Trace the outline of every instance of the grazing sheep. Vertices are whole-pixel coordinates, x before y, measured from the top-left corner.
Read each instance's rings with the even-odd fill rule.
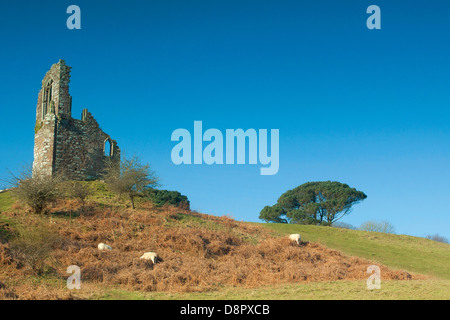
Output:
[[[156,253],[154,252],[147,252],[143,254],[140,258],[141,259],[150,260],[154,263],[152,264],[156,264],[156,263],[158,259],[158,257]]]
[[[300,234],[291,234],[289,237],[290,240],[293,241],[297,242],[297,244],[300,244],[301,240],[301,238]]]
[[[98,245],[98,249],[101,250],[112,250],[112,248],[110,246],[103,243],[101,243]]]

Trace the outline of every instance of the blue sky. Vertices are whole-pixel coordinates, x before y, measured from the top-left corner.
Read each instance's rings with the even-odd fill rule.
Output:
[[[343,221],[357,226],[368,220],[389,220],[399,233],[420,236],[437,233],[450,239],[450,169],[450,58],[448,1],[328,1],[220,0],[150,1],[0,1],[1,60],[0,89],[0,178],[32,162],[36,102],[42,78],[51,65],[61,59],[73,67],[70,88],[73,99],[73,117],[80,118],[82,108],[89,108],[105,132],[109,133],[126,155],[138,154],[160,175],[163,188],[180,191],[189,197],[193,209],[216,215],[228,214],[238,220],[258,221],[259,212],[264,206],[274,204],[282,193],[307,181],[334,180],[347,183],[369,195]],[[169,155],[175,143],[170,141],[171,133],[179,127],[192,131],[195,119],[203,121],[203,128],[232,129],[280,129],[280,170],[274,177],[259,175],[260,165],[174,165]],[[82,30],[68,30],[66,8],[73,3],[81,7]],[[373,3],[381,8],[381,30],[367,30],[367,7]]]

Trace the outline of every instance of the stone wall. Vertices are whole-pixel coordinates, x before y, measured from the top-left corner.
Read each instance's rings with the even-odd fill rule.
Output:
[[[55,130],[56,126],[56,116],[52,114],[47,114],[44,121],[37,122],[35,129],[34,159],[33,166],[33,173],[38,172],[42,173],[46,175],[50,175],[53,173],[54,167]]]
[[[75,180],[90,180],[99,178],[104,170],[105,161],[109,159],[115,162],[120,162],[120,151],[115,140],[101,130],[98,123],[87,109],[83,109],[81,120],[71,118],[72,99],[69,93],[70,69],[62,59],[56,64],[54,64],[45,76],[42,82],[42,87],[39,93],[36,114],[35,139],[34,153],[33,174],[38,172],[49,175],[62,174],[66,179]],[[105,150],[105,146],[110,146],[110,150]]]

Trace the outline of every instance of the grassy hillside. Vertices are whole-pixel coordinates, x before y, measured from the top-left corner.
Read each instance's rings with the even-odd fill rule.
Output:
[[[309,226],[289,224],[274,224],[258,224],[264,226],[269,230],[280,236],[287,235],[291,233],[297,233],[301,234],[303,240],[320,243],[328,247],[341,251],[350,255],[361,257],[395,268],[403,269],[412,272],[430,275],[445,279],[450,279],[450,245],[412,236],[379,233],[319,226]]]
[[[14,203],[14,199],[12,197],[10,192],[3,192],[1,193],[0,194],[0,212],[8,210],[12,205]]]
[[[95,191],[84,206],[74,199],[62,199],[50,207],[47,214],[41,217],[29,213],[27,208],[15,202],[9,191],[0,195],[0,298],[37,299],[75,298],[90,299],[328,299],[431,299],[449,298],[448,250],[450,246],[418,238],[321,227],[277,224],[261,224],[238,222],[227,217],[216,217],[173,207],[158,208],[141,199],[136,210],[131,210],[126,202],[113,196],[102,182],[90,182]],[[51,234],[54,242],[51,255],[46,260],[46,267],[38,274],[29,268],[20,255],[13,255],[11,241],[20,229],[25,231],[27,241]],[[382,269],[383,291],[369,292],[365,285],[367,265],[378,263]],[[80,266],[82,273],[82,290],[70,291],[66,288],[66,267],[74,264]],[[155,265],[138,258],[146,251],[156,251],[162,259]],[[307,242],[298,247],[286,238],[288,233],[300,233]],[[110,244],[114,250],[106,252],[96,249],[99,242]],[[432,280],[415,273],[432,275],[442,278]]]

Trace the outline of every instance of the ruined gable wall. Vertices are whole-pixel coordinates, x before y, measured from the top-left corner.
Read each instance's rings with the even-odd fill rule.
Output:
[[[38,95],[38,101],[36,109],[36,122],[42,121],[44,118],[43,111],[43,101],[44,91],[47,85],[51,80],[52,84],[52,100],[54,104],[55,111],[54,113],[59,117],[71,118],[71,106],[72,100],[69,91],[70,74],[71,68],[65,64],[64,60],[61,60],[57,63],[52,65],[51,69],[46,74],[42,81],[41,89]],[[50,113],[51,106],[47,105],[47,114]]]
[[[65,96],[64,101],[70,98],[68,91],[68,84],[70,76],[70,67],[64,65],[61,61],[53,65],[43,78],[41,88],[38,95],[36,110],[35,137],[34,150],[33,172],[39,172],[46,175],[50,175],[54,173],[55,163],[55,147],[56,145],[55,136],[57,113],[61,108],[59,107],[60,103],[60,95]],[[44,103],[44,92],[49,86],[52,89],[51,100]],[[63,94],[59,87],[62,82],[66,92]],[[61,71],[68,73],[61,78]]]
[[[42,86],[38,96],[38,101],[36,111],[35,138],[33,171],[49,175],[59,173],[63,174],[66,179],[87,180],[99,178],[104,170],[104,160],[109,158],[115,162],[120,162],[120,151],[116,142],[101,130],[97,122],[87,110],[83,110],[82,120],[78,120],[71,117],[72,99],[69,93],[70,72],[72,68],[65,64],[64,59],[52,65],[42,81]],[[104,156],[104,145],[108,138],[111,144],[111,157]]]

